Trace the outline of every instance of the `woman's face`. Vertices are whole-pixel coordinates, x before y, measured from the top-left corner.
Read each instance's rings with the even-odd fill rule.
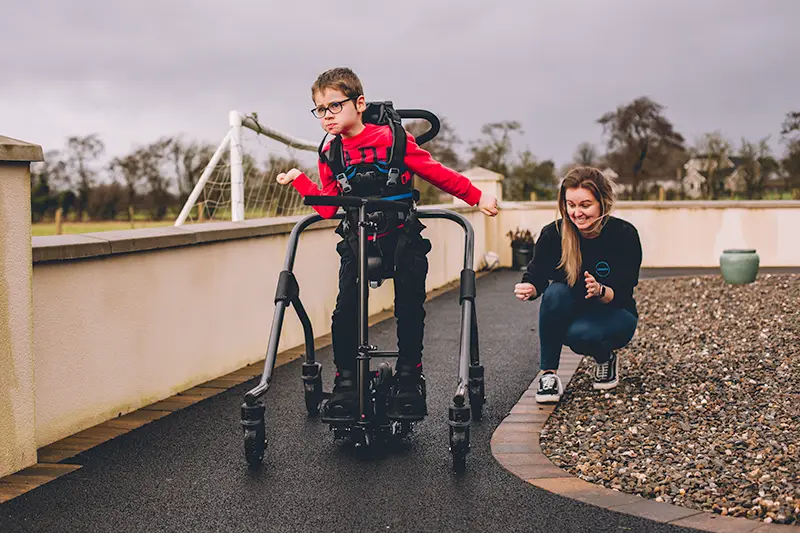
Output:
[[[589,190],[584,188],[577,187],[567,189],[565,195],[567,211],[568,216],[580,231],[588,230],[592,225],[601,215],[601,206],[599,202]]]

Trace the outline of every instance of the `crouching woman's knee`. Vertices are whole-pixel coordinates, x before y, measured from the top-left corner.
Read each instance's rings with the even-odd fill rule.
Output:
[[[540,314],[551,314],[562,315],[569,312],[574,302],[574,300],[569,287],[563,283],[553,282],[545,290],[542,296],[542,300],[540,310]]]

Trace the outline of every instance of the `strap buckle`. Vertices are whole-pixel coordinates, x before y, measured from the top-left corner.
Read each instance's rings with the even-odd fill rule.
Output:
[[[388,172],[387,186],[391,187],[397,185],[397,182],[400,175],[400,168],[390,168]]]
[[[336,176],[336,179],[340,185],[342,189],[343,193],[347,194],[353,189],[349,182],[347,177],[345,173],[341,173]]]

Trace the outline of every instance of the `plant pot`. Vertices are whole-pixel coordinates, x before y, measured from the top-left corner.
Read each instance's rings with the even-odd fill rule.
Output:
[[[760,258],[754,249],[729,249],[724,251],[720,257],[720,266],[723,277],[727,283],[734,284],[743,284],[752,283],[756,278],[758,273]]]
[[[525,270],[528,264],[533,259],[533,251],[534,249],[532,245],[524,245],[520,246],[512,246],[512,269]]]

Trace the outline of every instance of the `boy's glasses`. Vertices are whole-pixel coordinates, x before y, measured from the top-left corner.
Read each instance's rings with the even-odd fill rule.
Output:
[[[311,110],[312,114],[318,119],[322,119],[326,114],[329,110],[333,114],[337,114],[341,112],[343,108],[343,104],[349,101],[358,99],[356,97],[352,97],[344,100],[330,103],[327,107],[323,106],[319,106]]]

